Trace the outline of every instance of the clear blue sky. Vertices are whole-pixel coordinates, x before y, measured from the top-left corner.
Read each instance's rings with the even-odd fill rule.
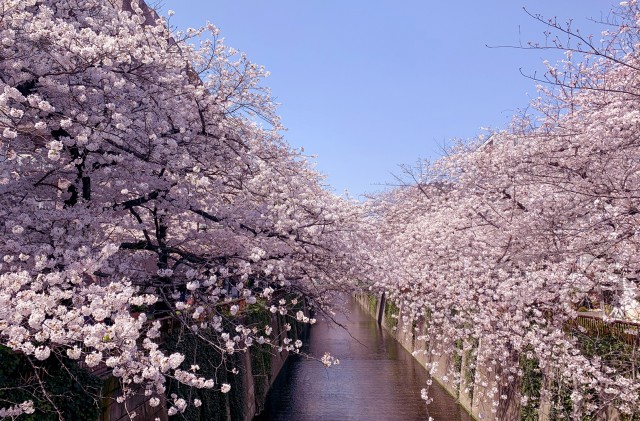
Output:
[[[480,127],[503,128],[517,109],[524,108],[536,94],[535,83],[521,76],[519,68],[528,73],[541,72],[543,58],[558,59],[548,51],[524,51],[513,49],[489,49],[485,45],[513,45],[530,40],[543,41],[546,27],[527,16],[522,8],[564,21],[571,18],[584,32],[599,34],[601,29],[587,19],[605,17],[614,2],[599,0],[503,0],[496,1],[358,0],[163,0],[161,11],[165,16],[168,9],[176,11],[170,22],[179,29],[198,26],[208,21],[219,27],[227,45],[246,52],[251,60],[266,67],[272,74],[266,81],[279,104],[288,142],[295,147],[304,146],[305,153],[317,155],[317,168],[327,175],[327,184],[339,194],[346,188],[355,196],[379,190],[399,172],[399,164],[413,164],[420,158],[434,159],[441,155],[441,146],[453,138],[469,138],[481,133]]]

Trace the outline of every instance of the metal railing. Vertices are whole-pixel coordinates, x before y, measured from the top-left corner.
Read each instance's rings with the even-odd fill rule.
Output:
[[[640,323],[636,322],[616,319],[606,320],[600,316],[596,315],[581,314],[574,319],[568,322],[568,326],[577,329],[583,328],[585,334],[596,336],[613,336],[618,338],[631,345],[639,343]]]

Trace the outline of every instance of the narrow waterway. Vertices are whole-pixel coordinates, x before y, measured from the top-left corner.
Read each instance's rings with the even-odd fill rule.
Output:
[[[318,357],[327,351],[341,360],[339,365],[326,368],[319,362],[296,356],[289,358],[269,393],[265,410],[254,420],[332,421],[368,420],[394,421],[427,420],[430,416],[436,421],[472,421],[471,417],[456,403],[454,399],[435,383],[429,388],[434,401],[427,407],[420,396],[420,390],[425,387],[428,377],[426,371],[391,337],[386,334],[377,324],[354,300],[346,298],[340,306],[344,311],[334,317],[346,330],[320,319],[311,330],[307,352]]]

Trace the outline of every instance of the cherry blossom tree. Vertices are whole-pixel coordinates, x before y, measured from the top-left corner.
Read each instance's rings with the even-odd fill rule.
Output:
[[[574,323],[582,302],[602,303],[638,284],[640,269],[640,145],[638,141],[638,52],[640,11],[637,2],[631,0],[615,10],[616,26],[605,32],[601,43],[551,21],[551,25],[573,39],[574,44],[559,43],[554,46],[567,50],[566,60],[557,66],[549,64],[546,84],[534,106],[537,113],[515,119],[511,128],[458,146],[446,157],[423,168],[409,184],[381,196],[371,206],[382,244],[377,260],[379,286],[385,289],[389,297],[401,303],[409,318],[429,317],[428,337],[436,338],[440,348],[429,350],[437,354],[472,351],[479,340],[475,364],[486,369],[495,383],[485,398],[499,415],[504,412],[507,399],[528,400],[518,387],[522,375],[521,358],[535,359],[544,373],[568,390],[571,407],[567,415],[573,419],[602,414],[610,406],[629,416],[640,414],[635,345],[627,352],[592,353],[584,328]],[[453,383],[461,383],[460,373],[449,373]]]
[[[243,325],[240,319],[227,323],[251,304],[287,315],[292,302],[303,296],[319,306],[359,276],[356,263],[360,209],[324,189],[322,178],[298,151],[291,149],[281,137],[281,125],[268,90],[261,83],[268,73],[239,52],[225,46],[213,25],[171,34],[166,22],[140,1],[2,0],[0,7],[0,229],[4,235],[0,247],[0,343],[36,362],[62,354],[91,368],[105,364],[123,384],[125,395],[141,388],[158,404],[168,376],[193,387],[228,391],[228,385],[220,385],[183,366],[184,355],[166,355],[157,344],[162,324],[142,314],[134,318],[132,310],[145,307],[154,317],[171,316],[186,328],[204,337],[222,356],[245,349],[254,342],[270,343],[269,327]],[[6,402],[2,415],[13,416],[34,410],[31,402]],[[184,410],[184,399],[170,407],[170,413]],[[285,348],[295,352],[300,345],[291,343]],[[309,322],[308,315],[296,315],[300,321]]]

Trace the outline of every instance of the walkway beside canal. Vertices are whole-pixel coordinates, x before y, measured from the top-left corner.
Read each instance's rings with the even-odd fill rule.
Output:
[[[456,401],[434,381],[429,391],[434,400],[427,408],[420,395],[420,390],[426,386],[428,376],[425,370],[402,346],[379,327],[376,322],[352,298],[345,298],[343,303],[336,307],[344,310],[334,317],[346,330],[320,318],[318,322],[311,330],[307,352],[318,357],[327,352],[340,359],[340,365],[325,368],[320,362],[292,356],[281,371],[268,396],[265,411],[253,420],[329,421],[371,420],[394,421],[427,420],[430,416],[436,421],[471,421],[472,419]]]

